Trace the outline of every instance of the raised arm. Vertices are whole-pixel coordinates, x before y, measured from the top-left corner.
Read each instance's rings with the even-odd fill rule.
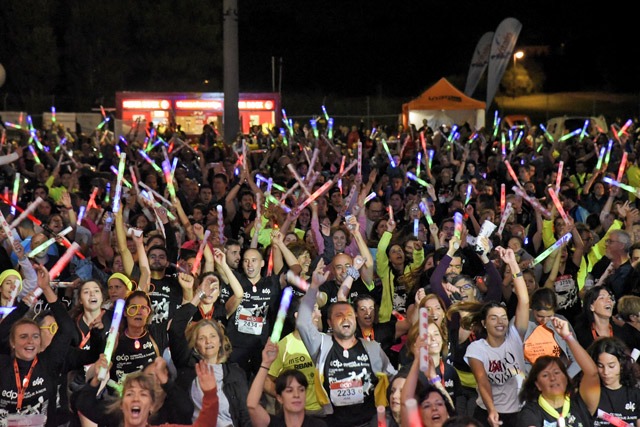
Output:
[[[373,282],[374,276],[374,264],[372,255],[366,242],[361,233],[357,218],[355,216],[351,216],[347,221],[347,225],[349,230],[356,242],[359,251],[364,260],[364,264],[360,271],[362,279],[365,283],[369,285]]]
[[[227,317],[229,317],[235,312],[242,300],[244,294],[242,286],[226,261],[226,256],[224,252],[218,248],[214,248],[214,258],[217,269],[223,272],[228,279],[228,283],[232,290],[233,294],[226,303],[225,306]]]
[[[515,315],[514,324],[520,336],[523,340],[529,324],[529,297],[525,282],[519,265],[512,249],[505,249],[501,247],[497,247],[496,250],[500,255],[503,261],[508,265],[513,276],[514,286],[514,290],[518,300]]]
[[[278,354],[278,345],[269,338],[262,352],[262,362],[260,368],[255,376],[250,388],[247,398],[247,406],[253,427],[268,427],[270,424],[270,418],[269,414],[266,410],[260,403],[261,398],[264,390],[264,385],[267,379],[269,369]]]

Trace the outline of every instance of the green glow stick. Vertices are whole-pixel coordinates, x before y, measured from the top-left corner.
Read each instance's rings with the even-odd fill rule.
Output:
[[[416,182],[426,188],[427,188],[431,185],[429,183],[418,177],[414,174],[411,172],[407,172],[406,175],[408,178]]]
[[[603,177],[603,181],[609,184],[620,188],[630,193],[637,195],[639,195],[640,191],[640,189],[637,188],[630,185],[619,182],[612,179],[608,177]]]
[[[601,147],[598,157],[598,160],[596,168],[597,169],[599,170],[601,168],[604,158],[606,148],[605,147]]]
[[[572,238],[571,231],[563,236],[551,246],[533,260],[531,267],[532,267],[538,264],[548,257],[550,254],[562,246],[569,242]]]
[[[559,142],[562,142],[571,138],[581,133],[582,131],[582,129],[578,128],[570,133],[563,136],[559,139]]]
[[[604,160],[605,165],[608,165],[610,160],[611,153],[614,140],[612,138],[609,142],[606,153],[605,158],[605,162]]]
[[[546,127],[542,124],[539,125],[539,126],[543,131],[545,135],[549,141],[549,142],[553,143],[554,141],[554,139],[552,135],[547,131]]]
[[[433,220],[429,211],[426,200],[427,199],[423,198],[419,205],[419,206],[429,225],[433,225]]]
[[[394,169],[396,166],[393,157],[390,152],[389,148],[385,139],[382,139],[383,146],[388,156],[391,165]]]
[[[282,331],[291,300],[293,296],[293,291],[291,287],[287,286],[284,290],[281,299],[279,308],[277,314],[276,320],[274,323],[273,330],[270,338],[273,343],[279,342]]]

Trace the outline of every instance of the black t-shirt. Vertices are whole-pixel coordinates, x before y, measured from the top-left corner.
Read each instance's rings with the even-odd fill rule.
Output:
[[[612,390],[605,387],[601,387],[601,393],[598,408],[626,422],[631,425],[635,425],[640,416],[640,389],[633,387],[623,386],[616,390]],[[596,427],[610,426],[612,424],[596,418],[593,425]]]
[[[537,400],[534,402],[527,402],[518,415],[517,420],[517,426],[553,427],[557,427],[557,419],[553,417],[540,407]],[[593,419],[588,413],[586,406],[580,397],[573,396],[571,399],[571,405],[569,410],[569,414],[565,417],[565,427],[588,427],[593,426]],[[554,408],[561,413],[562,408]]]
[[[334,410],[333,414],[327,417],[328,424],[339,426],[354,426],[367,423],[376,412],[374,391],[378,381],[376,375],[372,370],[368,354],[362,342],[358,339],[356,345],[348,350],[343,349],[334,339],[334,343],[327,357],[324,368],[324,381],[323,386],[328,394]]]
[[[327,303],[321,308],[323,323],[323,330],[327,331],[327,325],[326,323],[328,307],[333,303],[338,302],[338,292],[340,287],[335,280],[329,280],[320,286],[319,291],[324,292],[327,296]],[[352,303],[359,294],[371,294],[361,278],[354,281],[350,289],[347,299],[349,303]],[[375,304],[381,304],[378,299]]]
[[[170,276],[166,276],[161,279],[151,279],[152,286],[151,290],[148,294],[151,300],[152,316],[151,323],[157,324],[168,321],[182,304],[183,296],[182,289],[176,277]]]

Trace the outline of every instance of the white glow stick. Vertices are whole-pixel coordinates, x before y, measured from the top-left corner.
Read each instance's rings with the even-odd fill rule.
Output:
[[[172,202],[165,198],[156,191],[149,187],[149,186],[142,182],[140,182],[139,185],[140,186],[148,191],[148,192],[153,193],[154,197],[159,199],[164,203],[170,207],[173,206]]]
[[[548,257],[550,254],[562,246],[568,243],[572,236],[571,232],[567,233],[559,239],[551,246],[544,251],[533,260],[531,266],[532,267],[538,264]]]
[[[419,219],[417,218],[415,218],[413,222],[413,233],[415,237],[418,237],[419,231]]]
[[[548,190],[554,204],[559,213],[563,219],[565,223],[569,224],[569,220],[568,216],[563,207],[562,204],[559,199],[553,188],[549,188]]]
[[[20,184],[20,173],[16,172],[14,181],[13,185],[12,202],[13,205],[17,205],[19,192]],[[16,211],[15,207],[11,206],[11,215],[15,215]]]
[[[503,230],[506,225],[506,223],[510,216],[513,210],[511,202],[508,202],[502,215],[499,227],[497,232],[500,236],[501,235]]]
[[[512,189],[514,192],[528,202],[535,210],[539,211],[546,217],[551,217],[551,212],[539,202],[537,198],[529,196],[526,192],[519,187],[513,185]]]
[[[224,244],[224,223],[223,212],[223,208],[221,205],[217,205],[216,210],[217,208],[217,218],[218,228],[219,240],[220,244]]]
[[[0,225],[4,231],[7,239],[8,239],[10,243],[12,248],[13,248],[15,240],[12,231],[7,222],[6,219],[1,211],[0,212]]]
[[[86,207],[84,206],[80,206],[78,215],[77,220],[77,225],[81,225],[83,219],[86,212]]]
[[[302,179],[297,172],[297,171],[294,166],[290,163],[287,166],[296,180],[300,187],[307,195],[309,198],[311,195],[311,193],[304,183]]]
[[[12,229],[16,227],[35,210],[38,206],[43,200],[41,197],[37,197],[35,201],[28,206],[20,215],[13,220],[10,226]]]
[[[362,174],[362,142],[358,140],[357,145],[357,162],[358,160],[357,167],[357,174],[360,175]]]
[[[428,309],[425,307],[421,307],[419,310],[419,332],[421,340],[427,341],[428,337]],[[425,345],[420,347],[419,361],[420,371],[425,372],[428,370],[429,364],[429,358],[428,349]]]
[[[27,256],[31,258],[37,255],[48,248],[50,246],[56,241],[56,237],[52,237],[41,244],[35,248],[31,250]],[[63,237],[71,231],[74,230],[70,226],[57,235],[57,237]]]
[[[116,185],[112,208],[113,213],[119,212],[121,203],[122,187],[123,180],[125,168],[126,158],[126,153],[122,153],[120,157],[118,173],[116,180]]]
[[[273,326],[273,330],[270,338],[272,342],[277,343],[280,339],[282,331],[286,317],[293,295],[293,289],[288,285],[283,291],[276,319]]]
[[[14,287],[11,291],[10,297],[7,306],[10,307],[14,306],[14,303],[20,289],[22,280],[19,278],[17,278],[17,282],[14,282]]]
[[[108,365],[111,361],[116,342],[119,332],[119,328],[124,311],[125,301],[124,299],[118,299],[115,304],[112,320],[104,350],[104,354]],[[104,381],[107,377],[108,371],[106,367],[101,367],[97,377],[100,381]]]

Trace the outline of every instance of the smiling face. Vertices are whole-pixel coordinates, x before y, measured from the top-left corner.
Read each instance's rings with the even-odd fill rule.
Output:
[[[304,251],[302,254],[297,257],[298,263],[300,264],[302,271],[301,269],[301,274],[305,274],[309,271],[309,267],[311,264],[311,257],[309,251]]]
[[[397,378],[391,383],[390,402],[390,408],[393,414],[400,414],[401,408],[401,394],[402,388],[406,382],[406,378]]]
[[[37,355],[41,347],[41,336],[40,329],[37,325],[29,323],[21,324],[15,327],[14,333],[11,339],[11,344],[14,349],[16,358],[27,361],[33,360]]]
[[[594,315],[600,317],[608,319],[611,318],[613,312],[614,302],[610,294],[607,290],[603,289],[599,291],[598,296],[594,302],[589,306]]]
[[[334,232],[332,237],[334,245],[336,252],[343,252],[346,246],[347,240],[346,233],[342,230],[338,230]]]
[[[84,284],[80,290],[79,299],[80,303],[83,307],[84,311],[89,312],[94,312],[100,310],[102,305],[103,301],[102,291],[100,286],[97,282],[89,281]]]
[[[429,298],[425,303],[425,308],[426,306],[429,316],[429,323],[433,322],[439,326],[441,326],[445,315],[444,310],[439,301],[435,298]]]
[[[354,310],[352,306],[348,304],[339,304],[332,308],[331,314],[328,320],[328,323],[332,330],[334,336],[338,339],[348,339],[354,336],[356,329],[356,318]]]
[[[281,394],[277,395],[277,400],[282,406],[283,411],[290,413],[304,413],[306,397],[306,388],[298,382],[295,378],[291,378],[289,382]]]
[[[537,377],[535,382],[536,386],[543,396],[550,397],[564,395],[566,391],[568,381],[566,376],[555,362],[551,362],[545,369],[541,370]]]
[[[438,327],[432,323],[428,323],[427,333],[429,340],[429,345],[428,350],[429,354],[436,355],[441,354],[443,346],[443,338]]]
[[[420,413],[423,427],[441,427],[449,417],[445,402],[442,396],[437,392],[430,392],[424,400],[420,404]]]
[[[130,427],[146,426],[149,415],[153,405],[152,392],[148,389],[141,387],[140,383],[134,380],[124,392],[121,404],[121,409],[123,413],[125,426]]]
[[[357,302],[357,308],[356,314],[358,325],[362,328],[372,328],[374,320],[375,314],[375,302],[371,299],[364,299]]]
[[[196,338],[196,343],[195,347],[198,352],[203,358],[211,363],[215,363],[220,350],[221,344],[220,338],[214,327],[210,325],[205,325],[198,330]]]
[[[508,329],[508,325],[509,321],[505,308],[501,307],[493,307],[488,310],[485,320],[482,322],[484,327],[485,327],[488,335],[495,338],[501,338],[505,337]]]
[[[264,265],[264,261],[261,255],[258,251],[253,249],[250,249],[245,252],[243,259],[243,266],[244,272],[249,279],[250,280],[256,280],[260,278],[261,269]]]
[[[604,386],[610,389],[616,389],[620,387],[621,366],[618,358],[614,355],[604,352],[599,354],[596,363],[599,375]]]

